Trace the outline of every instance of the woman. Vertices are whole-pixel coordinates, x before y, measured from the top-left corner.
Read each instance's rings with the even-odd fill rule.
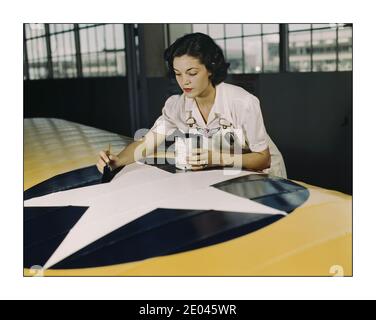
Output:
[[[186,134],[193,132],[207,138],[211,142],[209,149],[203,148],[196,148],[186,159],[192,170],[199,170],[209,166],[240,166],[245,169],[265,172],[286,178],[286,173],[282,156],[267,134],[265,129],[258,99],[240,87],[224,83],[229,65],[225,60],[221,48],[207,35],[200,33],[193,33],[184,36],[176,40],[165,52],[164,57],[168,64],[170,73],[175,77],[184,94],[171,96],[166,102],[161,115],[156,121],[152,128],[141,141],[137,141],[129,145],[117,155],[109,154],[102,150],[96,167],[102,172],[107,163],[112,169],[129,164],[149,154],[171,134],[177,129]],[[234,146],[242,149],[237,158],[239,161],[234,161]]]

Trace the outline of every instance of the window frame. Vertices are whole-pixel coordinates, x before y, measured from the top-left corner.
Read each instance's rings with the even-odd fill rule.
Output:
[[[352,30],[352,24],[342,24],[338,23],[334,24],[328,24],[327,26],[315,27],[314,24],[310,23],[308,28],[296,30],[289,30],[289,24],[279,24],[279,28],[278,32],[264,32],[264,24],[254,24],[256,25],[260,25],[260,32],[249,35],[244,32],[244,24],[241,24],[241,36],[226,36],[226,24],[218,24],[223,26],[223,37],[211,37],[216,41],[224,41],[224,53],[227,57],[227,51],[226,40],[228,39],[241,38],[242,48],[242,73],[245,74],[245,69],[246,65],[244,47],[244,39],[254,37],[261,37],[261,68],[260,72],[255,72],[250,74],[294,72],[333,72],[352,71],[352,64],[350,70],[339,70],[340,61],[339,57],[340,53],[339,36],[339,30],[348,28]],[[315,31],[326,30],[336,29],[336,41],[335,50],[336,58],[335,62],[336,66],[335,70],[323,71],[315,71],[314,68],[313,58],[314,54],[314,46],[312,42],[313,37],[312,36]],[[310,70],[306,71],[291,71],[290,60],[290,35],[302,32],[306,32],[310,32],[310,45],[309,49],[310,55]],[[264,40],[265,36],[274,35],[279,34],[279,66],[278,71],[265,72]],[[191,24],[192,31],[196,26],[200,25],[200,29],[206,29],[206,34],[210,35],[209,23],[198,23],[196,24]],[[351,45],[351,58],[352,56],[352,43]],[[351,37],[351,44],[352,42],[352,35]]]
[[[24,46],[23,48],[24,52],[23,56],[24,64],[24,80],[59,79],[98,77],[115,77],[122,76],[126,77],[127,73],[126,69],[126,52],[124,24],[120,24],[123,31],[124,43],[123,48],[117,48],[113,50],[115,58],[114,58],[117,62],[119,52],[124,54],[124,74],[110,74],[109,69],[109,65],[107,61],[107,54],[106,50],[95,52],[91,52],[88,54],[97,54],[97,56],[103,52],[105,54],[106,68],[106,74],[102,75],[85,75],[83,72],[82,58],[85,53],[81,53],[81,48],[80,31],[86,29],[95,28],[99,26],[114,25],[105,23],[89,24],[82,26],[78,24],[73,24],[72,28],[66,30],[62,30],[50,32],[50,26],[56,24],[36,24],[39,25],[43,25],[43,34],[31,35],[26,29],[33,24],[24,23],[23,32]],[[51,53],[51,43],[52,37],[73,32],[73,54],[66,54],[53,57]],[[66,72],[63,77],[54,75],[54,59],[68,57],[70,56],[75,58],[75,74],[73,77]],[[27,42],[36,40],[41,38],[45,45],[47,52],[47,56],[42,58],[36,57],[31,58]],[[39,64],[42,62],[46,64],[47,72],[47,76],[42,76],[41,73],[40,68],[35,68],[37,71],[36,77],[31,74],[31,64]],[[100,60],[98,57],[97,63],[98,67],[101,67]],[[64,53],[66,53],[65,47],[64,48]],[[115,43],[116,48],[116,40]]]

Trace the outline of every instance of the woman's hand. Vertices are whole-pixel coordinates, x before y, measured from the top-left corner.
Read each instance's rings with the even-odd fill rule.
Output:
[[[187,158],[187,163],[192,165],[192,170],[201,170],[208,167],[219,167],[234,166],[234,163],[239,163],[234,159],[240,160],[240,168],[241,166],[241,158],[236,158],[233,154],[222,153],[219,151],[212,152],[211,150],[202,149],[201,147],[197,149],[193,149],[192,153]],[[242,155],[239,156],[242,157]]]
[[[193,149],[191,154],[187,157],[187,163],[191,165],[192,165],[192,170],[201,170],[205,168],[213,165],[212,157],[212,153],[210,150],[199,148],[195,148],[197,149]]]
[[[96,165],[99,171],[103,174],[104,168],[107,164],[111,167],[112,171],[120,166],[121,166],[120,159],[119,157],[113,154],[109,154],[108,151],[102,150],[99,154],[99,158],[97,163]]]

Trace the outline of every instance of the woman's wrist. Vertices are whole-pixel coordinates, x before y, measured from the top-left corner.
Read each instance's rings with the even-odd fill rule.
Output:
[[[120,153],[117,156],[116,166],[117,168],[123,166],[127,165],[127,160],[125,156]]]
[[[221,153],[220,161],[220,165],[223,167],[225,167],[233,165],[233,160],[231,156],[231,155],[225,153]]]

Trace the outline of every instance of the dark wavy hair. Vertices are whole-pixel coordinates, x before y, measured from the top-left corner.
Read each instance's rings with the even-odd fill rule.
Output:
[[[224,55],[222,50],[214,41],[210,36],[202,33],[190,33],[192,34],[187,34],[179,38],[164,51],[164,58],[168,65],[169,70],[169,74],[171,77],[175,77],[173,66],[173,61],[175,57],[180,57],[184,55],[188,55],[198,59],[206,68],[212,74],[209,78],[214,87],[226,79],[228,67],[231,65],[225,61]]]

